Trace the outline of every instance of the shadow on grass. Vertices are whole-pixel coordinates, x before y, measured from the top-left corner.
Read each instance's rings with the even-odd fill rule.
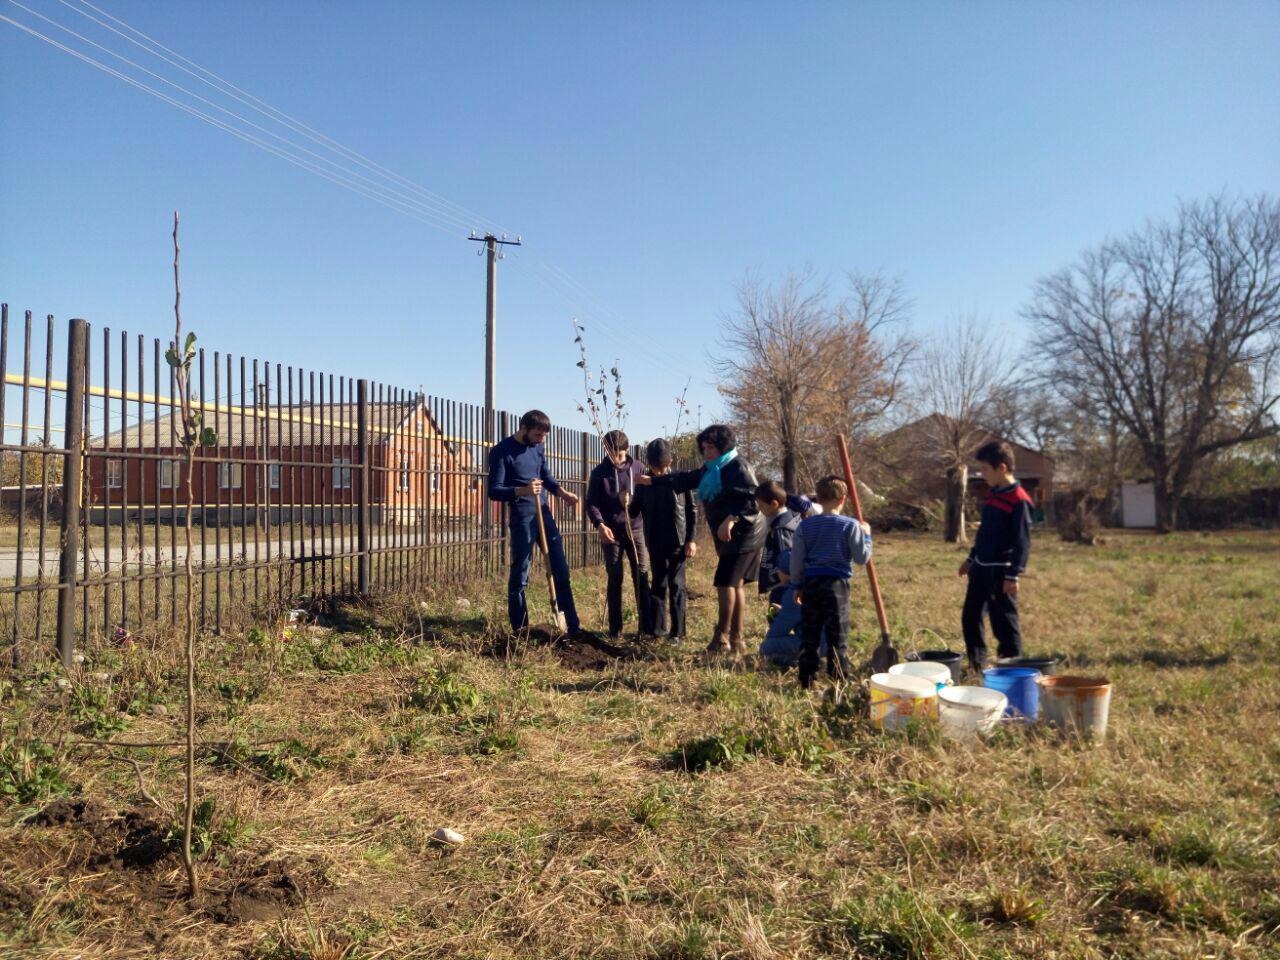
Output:
[[[1115,654],[1104,658],[1093,658],[1086,655],[1072,656],[1065,662],[1069,669],[1079,668],[1117,666],[1136,666],[1140,665],[1182,669],[1215,667],[1243,660],[1239,655],[1231,653],[1210,654],[1203,652],[1182,653],[1156,648],[1150,648],[1130,653]]]

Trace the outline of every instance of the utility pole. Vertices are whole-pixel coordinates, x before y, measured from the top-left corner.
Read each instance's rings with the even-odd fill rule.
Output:
[[[496,364],[496,299],[497,261],[505,256],[500,248],[507,245],[519,246],[523,244],[519,235],[513,240],[504,235],[500,238],[490,233],[479,237],[473,232],[469,240],[484,243],[484,248],[477,254],[487,254],[485,365],[484,426],[484,442],[490,446],[494,443]]]
[[[484,242],[484,248],[476,253],[487,255],[485,362],[485,383],[483,429],[485,457],[496,441],[496,405],[495,398],[496,376],[496,299],[497,261],[504,256],[501,248],[508,245],[518,246],[522,243],[519,235],[512,241],[505,234],[500,238],[491,233],[479,237],[473,231],[469,239],[476,242]],[[493,530],[493,515],[491,506],[482,499],[481,503],[482,525],[482,538],[485,543],[486,569],[489,568],[488,556]]]

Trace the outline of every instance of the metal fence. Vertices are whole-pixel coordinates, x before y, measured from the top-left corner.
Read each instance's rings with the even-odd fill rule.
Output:
[[[193,598],[203,629],[214,631],[315,599],[423,590],[506,572],[505,510],[485,497],[487,449],[516,428],[517,416],[371,381],[199,349],[192,370],[192,401],[218,442],[197,454],[192,474]],[[185,600],[186,465],[173,377],[160,339],[90,327],[84,320],[34,322],[30,311],[12,338],[7,304],[0,320],[0,422],[0,636],[8,635],[14,661],[57,648],[67,660],[79,638],[145,633],[177,622]],[[596,435],[556,426],[545,443],[553,472],[564,487],[584,498],[589,471],[604,455]],[[600,548],[582,510],[566,512],[557,500],[556,509],[571,566],[596,562]]]

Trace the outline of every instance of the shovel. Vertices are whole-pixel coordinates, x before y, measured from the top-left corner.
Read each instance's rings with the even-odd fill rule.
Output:
[[[558,606],[553,574],[550,566],[548,544],[541,500],[541,493],[535,495],[535,503],[540,546],[543,554],[549,592],[552,615],[555,627],[560,634],[568,633],[567,621],[565,615]]]
[[[881,632],[880,642],[873,651],[871,661],[873,673],[887,672],[888,668],[899,661],[898,651],[892,647],[883,601],[873,560],[869,559],[866,566],[873,600]],[[846,482],[849,489],[855,518],[861,523],[863,519],[863,515],[856,483],[853,474],[845,438],[843,434],[838,434],[838,441],[840,456]]]

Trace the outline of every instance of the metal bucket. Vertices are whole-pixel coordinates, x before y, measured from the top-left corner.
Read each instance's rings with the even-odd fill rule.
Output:
[[[1041,692],[1040,702],[1043,719],[1067,736],[1100,740],[1105,737],[1109,716],[1111,684],[1107,677],[1049,676],[1038,679]]]

